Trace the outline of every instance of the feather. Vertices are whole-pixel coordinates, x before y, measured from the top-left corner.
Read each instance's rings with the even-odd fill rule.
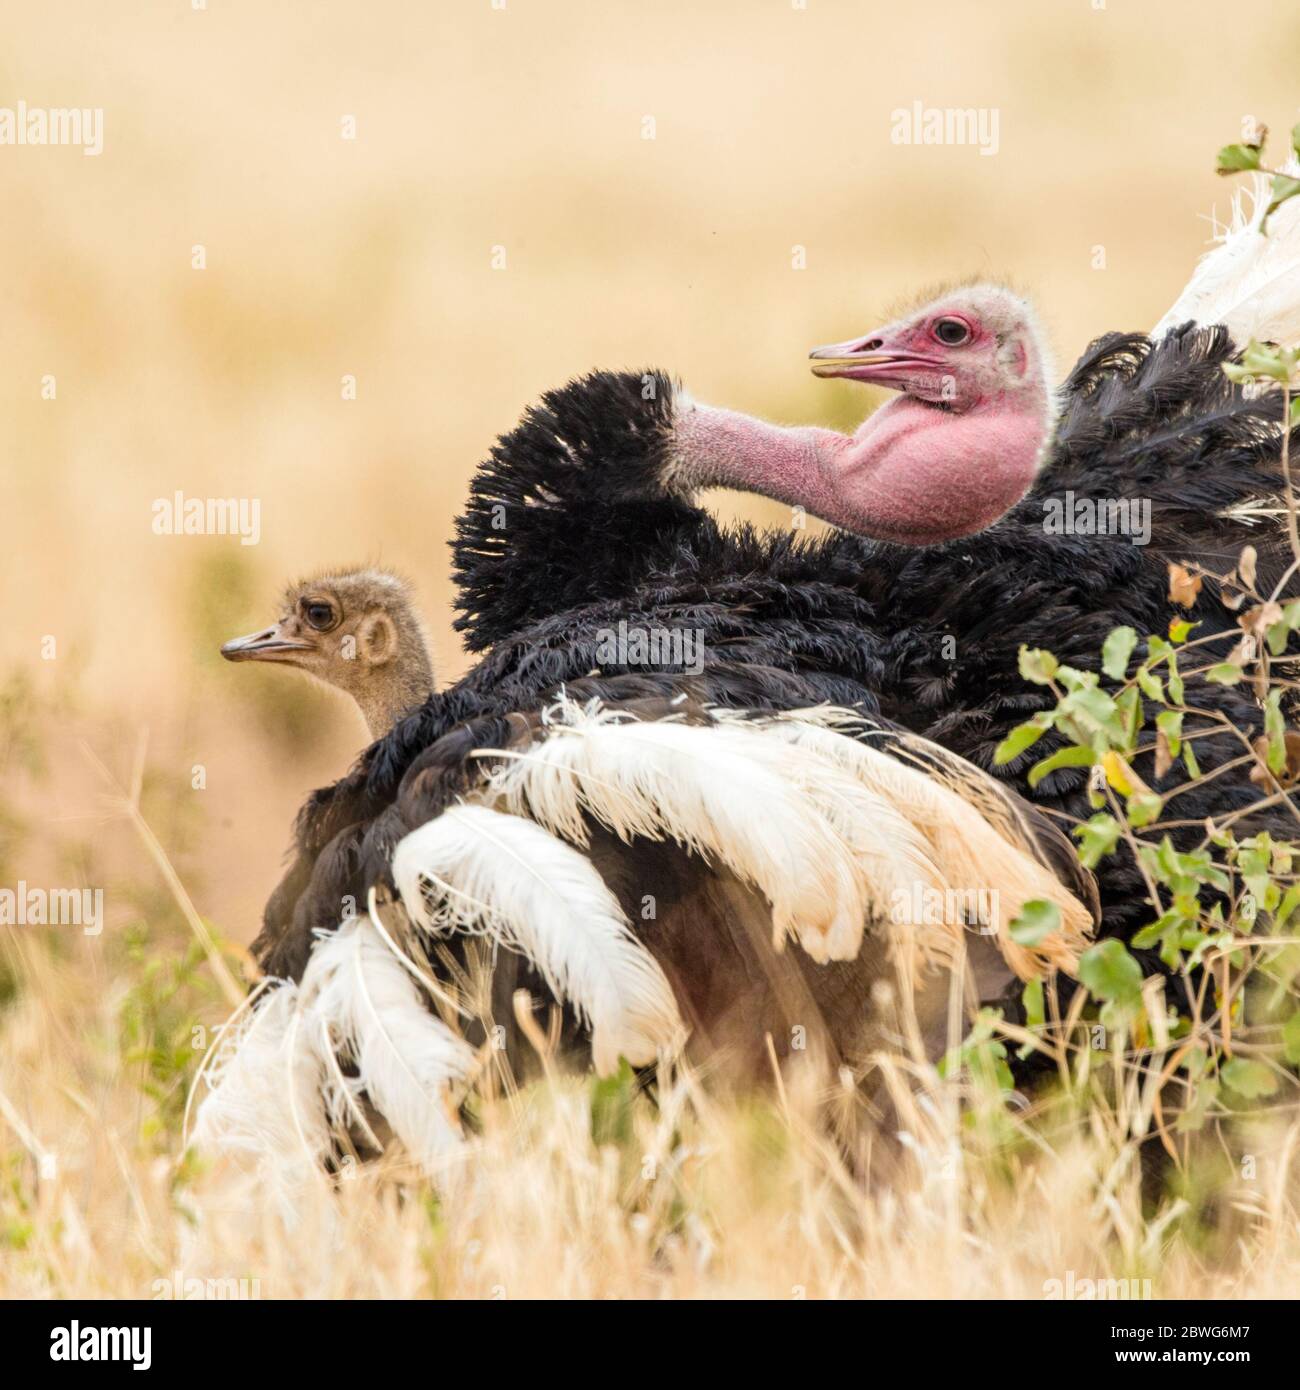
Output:
[[[863,725],[851,712],[824,707],[815,710],[793,711],[767,722],[775,734],[810,750],[848,770],[924,834],[937,870],[962,898],[990,905],[992,920],[981,924],[994,938],[1009,966],[1022,978],[1032,978],[1051,965],[1073,974],[1079,950],[1085,945],[1092,923],[1092,915],[1034,855],[1029,827],[1019,820],[995,786],[974,768],[944,754],[942,766],[961,765],[964,796],[923,771],[839,731]],[[1055,904],[1061,915],[1061,928],[1031,950],[1011,940],[1007,927],[1027,901],[1041,898]],[[963,921],[950,922],[950,938],[965,929]],[[950,939],[947,954],[950,959],[956,940]]]
[[[1229,223],[1215,226],[1217,245],[1200,259],[1190,280],[1175,304],[1151,332],[1154,338],[1191,319],[1201,325],[1225,324],[1240,347],[1253,338],[1291,347],[1300,341],[1300,200],[1289,200],[1270,216],[1266,235],[1259,231],[1270,199],[1269,182],[1257,174],[1252,186],[1239,189],[1233,199]],[[1292,176],[1300,175],[1300,167],[1293,158],[1285,171]]]
[[[296,1220],[296,1195],[306,1181],[319,1177],[331,1142],[322,1097],[326,1083],[325,1068],[310,1027],[303,1027],[301,987],[288,982],[272,988],[257,1008],[243,1018],[239,1027],[224,1033],[207,1073],[209,1090],[197,1112],[193,1142],[199,1152],[218,1156],[231,1155],[252,1164],[272,1194],[287,1223]]]
[[[602,1075],[616,1069],[620,1055],[636,1066],[653,1062],[660,1047],[672,1044],[682,1030],[676,1001],[661,968],[632,934],[623,911],[587,858],[537,824],[481,806],[459,805],[408,834],[393,856],[393,878],[412,921],[430,931],[465,930],[482,932],[528,957],[558,997],[570,1001],[591,1026],[593,1058]]]
[[[366,918],[356,918],[317,940],[301,989],[306,1010],[323,1025],[321,1036],[355,1063],[357,1089],[364,1091],[412,1156],[431,1175],[440,1171],[461,1143],[461,1128],[449,1101],[448,1087],[466,1077],[474,1061],[473,1049],[433,1014],[403,965]]]
[[[583,815],[590,815],[626,842],[636,838],[672,841],[711,862],[720,863],[765,895],[772,907],[775,943],[794,937],[818,962],[855,957],[871,906],[870,887],[843,836],[801,786],[804,770],[799,756],[740,726],[708,727],[668,719],[642,721],[564,699],[548,709],[549,736],[522,753],[483,749],[483,756],[505,760],[490,777],[483,797],[583,847],[588,841]]]

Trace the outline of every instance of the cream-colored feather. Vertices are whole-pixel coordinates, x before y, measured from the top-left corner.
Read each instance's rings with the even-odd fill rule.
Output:
[[[998,789],[979,787],[984,775],[966,763],[965,787],[980,800],[978,806],[921,769],[875,748],[846,732],[864,723],[850,712],[821,707],[789,713],[765,722],[774,734],[809,750],[853,773],[872,793],[891,806],[925,836],[933,862],[946,883],[974,901],[989,903],[993,920],[981,925],[992,935],[1008,964],[1021,978],[1031,978],[1050,965],[1072,972],[1092,927],[1091,913],[1035,855],[1028,826],[1018,819]],[[1061,929],[1032,949],[1012,941],[1007,928],[1028,900],[1052,901],[1060,911]],[[964,927],[960,921],[949,924],[949,955]],[[944,754],[944,765],[951,765],[952,755]]]
[[[1256,175],[1252,186],[1244,186],[1235,192],[1227,225],[1214,224],[1217,245],[1200,259],[1190,280],[1171,309],[1152,330],[1153,338],[1188,320],[1205,325],[1226,324],[1236,344],[1243,348],[1252,337],[1290,347],[1300,343],[1300,198],[1287,201],[1269,218],[1267,235],[1258,231],[1270,198],[1268,180]],[[1300,168],[1293,159],[1286,170],[1295,176]]]
[[[593,1060],[603,1075],[617,1068],[620,1054],[636,1066],[653,1062],[660,1046],[671,1046],[683,1029],[676,1001],[660,967],[632,933],[620,905],[587,858],[537,824],[481,806],[458,805],[410,833],[399,844],[393,858],[394,879],[412,921],[430,931],[479,931],[522,953],[538,968],[557,997],[570,1001],[591,1024]]]
[[[599,707],[564,700],[548,711],[547,735],[526,751],[482,750],[482,756],[503,760],[476,796],[533,821],[580,846],[588,842],[584,816],[590,816],[623,839],[670,840],[731,871],[763,893],[771,905],[776,944],[793,935],[816,961],[853,958],[872,907],[869,883],[855,859],[853,849],[806,788],[801,757],[740,725],[691,725],[672,718],[644,722]],[[827,769],[828,786],[837,774]]]

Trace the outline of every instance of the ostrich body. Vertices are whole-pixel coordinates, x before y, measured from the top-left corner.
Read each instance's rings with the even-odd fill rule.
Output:
[[[636,932],[664,972],[698,1054],[713,1063],[725,1056],[731,1076],[747,1077],[768,1068],[763,1039],[799,1027],[838,1058],[861,1057],[884,1040],[869,1005],[873,984],[892,978],[887,940],[871,934],[841,962],[818,965],[806,951],[782,954],[773,943],[773,910],[755,887],[722,865],[709,863],[676,844],[642,838],[626,843],[595,817],[585,818],[583,849],[631,923],[649,894],[657,905],[652,922]],[[331,572],[288,587],[278,623],[222,647],[227,659],[292,665],[350,696],[366,716],[372,735],[385,733],[374,712],[391,720],[412,705],[412,692],[432,683],[432,662],[408,586],[394,576],[373,569]],[[664,685],[661,695],[617,681],[603,687],[602,709],[623,719],[714,727],[707,710]],[[925,972],[908,980],[920,1036],[936,1056],[943,1046],[950,988],[946,972]],[[522,955],[499,958],[493,972],[492,1016],[509,1021],[516,987],[545,998],[554,985]],[[990,938],[972,932],[961,955],[980,995],[998,994],[1015,978]],[[508,749],[535,747],[554,714],[514,711],[504,731],[473,725],[485,738],[500,731]],[[1072,867],[1068,845],[1047,825],[1039,823],[1029,838],[1036,849],[1046,844],[1075,890],[1090,898],[1092,885]],[[461,740],[454,740],[450,771],[466,793],[474,791],[474,764],[466,777]],[[275,974],[299,974],[307,962],[267,958]],[[956,834],[991,834],[975,817],[958,828]],[[570,1011],[567,1041],[577,1043],[582,1033]],[[584,683],[576,682],[568,706],[587,693]]]
[[[574,699],[690,698],[731,709],[793,709],[829,702],[932,740],[995,776],[1015,780],[1051,743],[996,769],[992,752],[1012,727],[1053,703],[1047,690],[1024,685],[1016,673],[1019,647],[1049,647],[1062,661],[1087,670],[1113,626],[1160,634],[1170,621],[1166,564],[1189,556],[1228,569],[1247,540],[1260,548],[1262,575],[1276,570],[1280,544],[1222,515],[1230,507],[1273,493],[1278,481],[1273,402],[1245,397],[1220,370],[1234,349],[1225,329],[1187,326],[1155,342],[1140,334],[1112,335],[1089,348],[1064,385],[1052,443],[1027,495],[1000,521],[975,535],[921,549],[837,532],[815,540],[721,525],[684,496],[676,438],[677,390],[667,375],[600,373],[551,393],[497,446],[474,480],[455,546],[463,635],[485,658],[467,676],[397,724],[342,781],[311,796],[299,817],[297,861],[269,903],[258,949],[270,970],[295,975],[341,894],[387,880],[390,852],[406,831],[444,809],[459,793],[468,752],[509,740],[511,715],[537,709],[564,688]],[[1136,496],[1151,503],[1151,530],[1145,546],[1108,534],[1055,534],[1044,526],[1045,505],[1069,494],[1076,504]],[[633,628],[687,628],[702,634],[704,668],[699,674],[610,663],[605,637],[622,622]],[[1144,916],[1142,879],[1130,862],[1112,856],[1099,869],[1104,929],[1127,937]],[[1260,796],[1244,770],[1183,795],[1185,817],[1245,807]],[[1088,817],[1085,771],[1061,768],[1028,793],[1046,810]],[[1248,735],[1261,721],[1248,692],[1196,682],[1195,703],[1222,711]],[[1207,771],[1238,752],[1220,738],[1202,744]],[[1203,600],[1197,613],[1209,630],[1232,624],[1232,615]],[[1179,784],[1177,767],[1162,780],[1142,774],[1162,791]]]

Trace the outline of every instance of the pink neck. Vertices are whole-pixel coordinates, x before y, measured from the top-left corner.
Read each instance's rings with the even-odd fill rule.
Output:
[[[1036,474],[1050,433],[1047,393],[1039,386],[983,403],[959,414],[902,395],[870,416],[852,437],[817,427],[779,427],[739,413],[706,406],[686,406],[675,420],[676,477],[689,487],[724,486],[761,494],[804,509],[832,524],[864,536],[921,546],[972,534],[993,524],[1026,494]]]

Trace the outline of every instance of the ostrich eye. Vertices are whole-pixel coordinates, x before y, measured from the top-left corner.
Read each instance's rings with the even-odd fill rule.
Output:
[[[325,631],[332,627],[335,621],[333,609],[328,603],[320,602],[304,602],[302,610],[305,618],[309,625],[319,631]]]
[[[970,336],[970,328],[964,321],[956,318],[940,318],[934,325],[932,330],[934,335],[941,343],[951,346],[959,345],[967,341]]]

